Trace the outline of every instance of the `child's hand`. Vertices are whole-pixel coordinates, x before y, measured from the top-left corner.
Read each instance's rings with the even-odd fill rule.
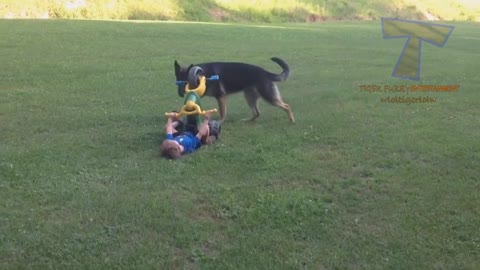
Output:
[[[209,110],[210,111],[206,111],[204,116],[205,118],[205,119],[209,120],[213,112]]]

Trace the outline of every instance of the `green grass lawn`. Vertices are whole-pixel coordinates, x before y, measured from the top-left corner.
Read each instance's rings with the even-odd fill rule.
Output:
[[[207,24],[70,21],[0,20],[0,269],[475,269],[480,263],[480,148],[479,65],[480,31],[479,24],[458,24],[444,48],[423,44],[421,82],[394,79],[391,74],[406,40],[383,40],[380,22],[303,24],[288,24],[271,27]],[[287,115],[279,109],[261,102],[262,114],[254,124],[240,120],[251,115],[242,94],[232,96],[228,102],[228,118],[223,126],[221,140],[177,161],[160,158],[159,147],[163,139],[164,112],[180,108],[183,100],[177,96],[173,67],[174,58],[183,64],[226,60],[258,64],[273,72],[280,72],[279,67],[268,59],[273,56],[284,58],[292,68],[291,79],[278,84],[284,100],[291,105],[297,120],[296,126],[289,124]],[[460,85],[458,92],[411,93],[410,97],[427,96],[438,98],[435,103],[407,104],[382,103],[380,99],[399,93],[370,93],[360,90],[361,85],[411,86],[418,85]],[[207,97],[202,100],[206,107],[216,107],[216,101]]]

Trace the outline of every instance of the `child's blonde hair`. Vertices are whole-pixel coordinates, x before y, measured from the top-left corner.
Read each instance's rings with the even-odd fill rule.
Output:
[[[166,140],[162,143],[161,148],[161,155],[171,159],[178,159],[181,155],[181,151],[179,146],[175,141],[171,140]]]

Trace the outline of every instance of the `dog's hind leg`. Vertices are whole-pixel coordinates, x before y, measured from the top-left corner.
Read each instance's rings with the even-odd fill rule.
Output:
[[[260,112],[258,106],[258,100],[260,96],[256,88],[251,87],[253,88],[248,88],[244,90],[244,95],[248,104],[252,111],[252,117],[249,119],[245,119],[243,120],[253,121],[260,116]]]
[[[292,124],[296,123],[294,118],[293,113],[290,107],[287,103],[283,102],[281,95],[276,84],[272,82],[268,84],[268,87],[264,88],[260,88],[260,93],[263,98],[267,101],[273,105],[282,109],[288,114],[289,120]]]
[[[227,112],[226,108],[227,106],[226,102],[227,96],[225,95],[216,98],[218,103],[220,116],[220,123],[222,123],[225,121]]]
[[[272,104],[282,109],[287,112],[289,119],[289,121],[293,124],[295,123],[295,119],[294,118],[293,113],[290,107],[287,103],[285,103],[281,100],[275,100]]]

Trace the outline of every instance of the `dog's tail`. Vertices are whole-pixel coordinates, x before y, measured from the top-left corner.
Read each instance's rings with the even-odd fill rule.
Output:
[[[283,81],[287,80],[290,74],[290,69],[287,63],[281,59],[276,57],[272,57],[271,60],[277,63],[283,70],[280,74],[275,74],[268,72],[267,73],[269,77],[272,81]]]

